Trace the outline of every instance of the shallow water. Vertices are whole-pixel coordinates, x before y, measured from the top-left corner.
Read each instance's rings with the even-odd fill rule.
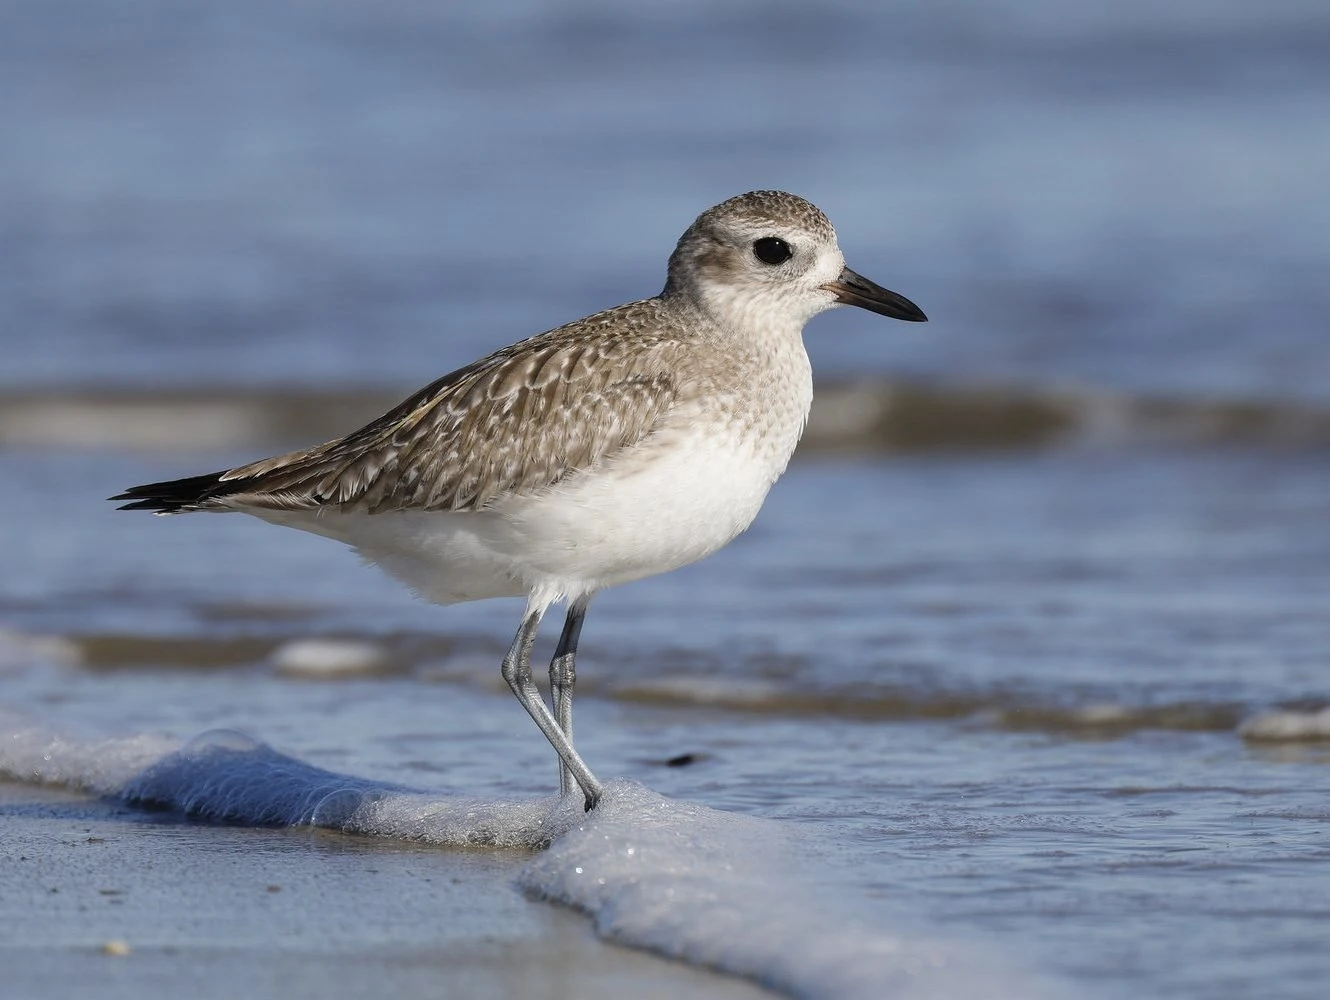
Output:
[[[578,745],[603,779],[623,775],[677,801],[745,814],[803,859],[773,874],[795,902],[816,885],[827,926],[940,938],[968,970],[1005,956],[1007,993],[1053,977],[1066,995],[1319,998],[1330,970],[1323,946],[1330,879],[1330,490],[1327,314],[1330,20],[1323,2],[1120,4],[1092,12],[1034,1],[921,8],[843,2],[812,16],[776,5],[680,3],[652,13],[576,5],[171,5],[29,4],[0,13],[0,108],[20,141],[0,152],[0,347],[0,674],[10,727],[73,732],[61,758],[7,757],[19,777],[120,794],[133,768],[208,729],[238,729],[306,762],[376,784],[426,789],[445,808],[475,797],[520,804],[550,793],[552,755],[497,678],[519,604],[425,607],[333,544],[238,517],[155,518],[117,513],[100,499],[130,484],[203,472],[349,428],[367,406],[549,324],[657,289],[668,247],[699,208],[748,187],[787,186],[828,209],[852,266],[919,301],[934,322],[910,329],[846,311],[814,321],[807,337],[818,375],[842,377],[753,530],[707,562],[596,598],[579,661]],[[590,911],[668,952],[686,952],[687,928],[648,924],[627,894]],[[699,865],[743,842],[716,814],[701,812]],[[774,913],[773,934],[798,935],[808,916],[745,889],[736,903]],[[96,755],[99,737],[145,736],[138,755]],[[566,902],[574,890],[557,869],[537,889]],[[833,952],[784,969],[792,990]],[[938,397],[884,379],[925,378]],[[973,995],[948,980],[930,996]]]
[[[838,886],[845,920],[862,910],[900,926],[943,927],[1018,955],[1024,966],[1118,995],[1203,996],[1316,995],[1327,966],[1318,948],[1325,912],[1330,743],[1245,740],[1238,728],[1255,720],[1318,719],[1330,633],[1322,598],[1330,587],[1330,471],[1319,454],[1078,452],[1022,456],[795,463],[751,533],[706,563],[603,595],[589,618],[580,670],[579,746],[603,776],[626,774],[669,796],[791,822],[820,884]],[[188,736],[219,726],[237,728],[316,764],[373,779],[484,797],[546,795],[555,777],[549,751],[498,681],[496,664],[520,609],[511,601],[438,609],[415,603],[339,547],[238,517],[144,518],[89,504],[112,475],[142,479],[144,456],[11,453],[0,459],[7,522],[0,543],[12,555],[0,602],[11,630],[68,638],[65,667],[12,647],[6,700],[42,722]],[[308,677],[327,657],[291,645],[311,633],[371,641],[381,654],[364,675]]]

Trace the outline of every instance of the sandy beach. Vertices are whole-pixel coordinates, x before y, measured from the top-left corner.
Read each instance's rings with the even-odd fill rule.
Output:
[[[152,814],[54,789],[0,782],[0,919],[6,929],[0,944],[8,1000],[62,997],[137,998],[189,995],[195,998],[397,997],[670,998],[688,995],[741,999],[772,995],[739,979],[709,973],[597,940],[588,920],[573,911],[525,898],[512,878],[530,856],[523,851],[452,850],[310,830],[247,828],[194,823],[173,814]]]

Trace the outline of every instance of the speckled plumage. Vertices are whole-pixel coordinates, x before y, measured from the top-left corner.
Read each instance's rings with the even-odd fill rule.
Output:
[[[686,353],[684,337],[651,324],[659,310],[649,301],[613,310],[635,335],[627,338],[619,328],[581,321],[510,347],[441,378],[374,422],[348,436],[314,448],[230,470],[218,482],[223,495],[203,499],[202,504],[270,506],[291,510],[333,506],[343,512],[434,511],[477,511],[503,496],[536,494],[572,474],[588,470],[645,437],[675,402],[679,379],[676,369]]]
[[[747,527],[795,448],[811,404],[812,380],[801,332],[810,317],[843,301],[902,319],[923,319],[915,305],[846,269],[829,220],[809,202],[784,192],[758,191],[733,198],[704,212],[684,233],[670,258],[667,281],[660,295],[607,310],[514,344],[439,379],[372,423],[335,441],[206,476],[133,488],[118,497],[130,508],[167,513],[231,509],[344,541],[428,598],[443,603],[507,595],[527,595],[527,614],[503,670],[512,688],[561,756],[561,788],[576,780],[592,805],[600,787],[571,745],[571,675],[581,616],[596,591],[692,562],[721,547]],[[569,623],[551,671],[556,713],[552,717],[530,682],[529,643],[545,610],[558,599],[570,603]]]

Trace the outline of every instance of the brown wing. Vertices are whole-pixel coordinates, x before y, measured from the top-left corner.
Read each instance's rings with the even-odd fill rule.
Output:
[[[676,388],[668,372],[682,345],[669,336],[645,341],[638,331],[628,337],[579,324],[577,332],[558,330],[516,345],[441,378],[377,420],[341,440],[229,470],[216,480],[216,487],[198,500],[198,506],[252,506],[294,510],[329,506],[369,512],[410,509],[463,511],[480,509],[499,496],[537,492],[574,473],[591,468],[648,435],[674,401]]]

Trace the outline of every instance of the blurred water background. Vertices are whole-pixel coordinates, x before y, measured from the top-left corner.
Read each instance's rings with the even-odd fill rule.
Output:
[[[1083,992],[1193,998],[1322,996],[1330,870],[1330,148],[1330,8],[1318,0],[1138,2],[541,4],[86,2],[0,5],[0,503],[0,662],[6,703],[21,715],[142,733],[236,727],[328,768],[476,794],[543,795],[554,773],[547,748],[499,683],[497,665],[519,611],[507,601],[440,609],[419,604],[332,544],[238,518],[117,515],[101,498],[134,483],[202,472],[342,433],[431,378],[524,335],[659,289],[672,243],[700,209],[746,189],[778,186],[811,198],[834,220],[851,267],[919,302],[933,321],[920,329],[845,309],[813,321],[806,337],[820,389],[807,443],[750,533],[705,563],[598,598],[583,644],[579,746],[601,776],[626,774],[668,795],[797,824],[846,895],[892,905],[1019,954]],[[334,652],[298,645],[309,636],[336,638],[348,671],[328,670]]]

